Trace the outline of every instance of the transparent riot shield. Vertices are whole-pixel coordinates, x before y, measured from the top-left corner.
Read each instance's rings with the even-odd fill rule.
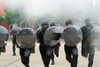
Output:
[[[62,34],[62,38],[63,38],[67,46],[76,46],[82,39],[82,32],[79,27],[78,27],[74,25],[70,26],[67,26],[64,30]]]
[[[0,26],[0,41],[7,41],[9,37],[9,34],[6,28],[2,26]]]
[[[35,46],[36,38],[36,34],[34,30],[30,28],[22,28],[21,30],[17,32],[16,37],[17,44],[22,48],[33,48],[31,47]]]
[[[63,33],[63,28],[62,28],[59,26],[51,26],[53,27],[49,27],[46,31],[44,35],[44,41],[45,45],[52,46],[56,45],[58,43],[61,36],[62,31]]]

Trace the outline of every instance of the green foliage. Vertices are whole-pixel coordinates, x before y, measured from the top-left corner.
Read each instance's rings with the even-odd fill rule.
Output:
[[[5,23],[10,24],[16,23],[20,23],[22,19],[23,20],[25,18],[23,13],[16,10],[12,11],[6,10],[5,8]]]
[[[4,17],[2,16],[0,16],[0,24],[4,19]]]

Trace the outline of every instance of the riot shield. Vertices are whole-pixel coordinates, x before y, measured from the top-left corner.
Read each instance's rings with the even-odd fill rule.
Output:
[[[9,34],[6,28],[2,26],[0,26],[0,41],[7,41],[9,37]]]
[[[76,46],[82,39],[82,32],[79,27],[78,27],[74,25],[70,26],[67,26],[64,30],[62,34],[62,38],[63,38],[67,46]]]
[[[58,43],[61,36],[61,34],[63,31],[63,29],[59,26],[51,26],[53,27],[49,27],[46,31],[44,35],[44,41],[45,45],[52,46],[54,46]]]
[[[17,32],[16,37],[16,41],[18,45],[22,48],[33,48],[31,47],[35,46],[36,38],[36,34],[34,30],[30,28],[23,28]]]
[[[89,45],[94,46],[100,46],[99,41],[100,43],[100,27],[99,26],[95,26],[91,31],[89,39],[91,44]]]

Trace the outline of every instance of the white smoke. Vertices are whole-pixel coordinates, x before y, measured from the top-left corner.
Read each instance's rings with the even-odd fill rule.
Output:
[[[80,23],[81,25],[83,21],[84,23],[84,19],[88,18],[92,18],[98,22],[100,18],[100,10],[99,8],[100,4],[99,6],[100,1],[98,0],[5,0],[7,1],[6,4],[7,4],[6,6],[10,8],[11,8],[11,10],[19,9],[17,10],[22,11],[23,11],[23,14],[24,12],[26,16],[35,18],[40,17],[46,16],[48,19],[49,17],[53,20],[54,19],[55,21],[55,19],[59,21],[57,22],[62,22],[58,20],[60,19],[63,20],[71,19],[74,20],[74,21]],[[65,22],[64,20],[63,22]]]
[[[95,3],[96,5],[95,1],[87,0],[74,0],[76,1],[72,0],[6,0],[7,2],[7,6],[11,7],[12,9],[16,8],[20,8],[21,5],[24,5],[23,9],[24,7],[24,12],[25,12],[30,15],[36,16],[51,13],[49,14],[54,14],[55,16],[55,14],[63,12],[68,15],[79,16],[77,17],[81,16],[85,15],[85,16],[89,14],[87,13],[91,13],[92,8]]]

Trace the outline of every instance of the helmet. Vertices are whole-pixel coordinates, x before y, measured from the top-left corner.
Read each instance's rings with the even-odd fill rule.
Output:
[[[68,25],[69,24],[73,24],[73,21],[72,20],[67,20],[65,23],[67,27]]]
[[[92,25],[92,23],[91,18],[87,18],[85,21],[85,24],[88,25]]]
[[[51,26],[56,26],[56,23],[55,22],[51,22],[50,25]]]
[[[92,19],[89,18],[85,19],[85,22],[90,22],[90,20]]]
[[[45,30],[49,27],[49,22],[47,21],[43,21],[41,25],[42,29]]]
[[[23,20],[20,24],[21,29],[22,28],[24,28],[28,27],[28,23],[27,20]]]

